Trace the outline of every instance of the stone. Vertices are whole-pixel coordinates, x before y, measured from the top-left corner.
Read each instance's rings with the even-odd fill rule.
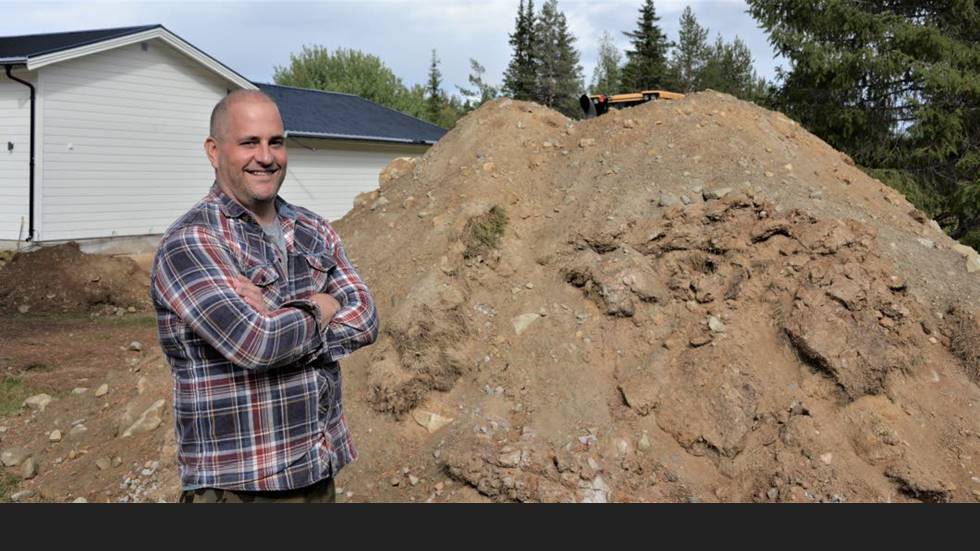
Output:
[[[429,433],[433,433],[453,422],[452,418],[445,417],[436,413],[419,409],[412,410],[412,418],[421,426],[425,428]]]
[[[923,246],[927,248],[935,248],[935,243],[931,240],[924,238],[917,238],[917,241]]]
[[[49,441],[52,442],[58,442],[62,440],[62,434],[60,430],[56,429],[50,432],[49,435]]]
[[[88,388],[82,387],[77,387],[72,390],[72,394],[77,395],[85,394],[88,390]]]
[[[19,502],[30,498],[35,496],[36,492],[32,489],[28,489],[19,491],[11,495],[10,498],[12,502]]]
[[[142,351],[142,346],[140,342],[138,341],[133,341],[128,345],[128,350],[133,351]]]
[[[83,497],[79,497],[72,501],[72,503],[80,503],[85,504],[83,503],[88,503],[87,499]]]
[[[133,306],[130,306],[125,310],[129,313],[136,313],[137,309]]]
[[[650,450],[651,446],[647,433],[643,432],[637,444],[637,449],[640,451],[645,451]]]
[[[87,431],[87,427],[83,424],[79,424],[72,427],[68,434],[69,438],[74,439],[78,439],[82,437]]]
[[[419,478],[413,475],[409,475],[408,478],[411,485],[414,486],[418,484],[419,482]]]
[[[28,457],[23,463],[21,472],[23,479],[28,480],[34,478],[38,473],[38,462],[32,457]]]
[[[823,197],[823,193],[822,192],[818,190],[813,190],[815,191],[810,192],[809,197],[813,199],[819,199]]]
[[[968,257],[977,255],[979,253],[971,247],[963,244],[957,243],[950,248],[959,254],[964,257]]]
[[[43,412],[53,399],[50,395],[42,393],[27,398],[23,403],[24,406],[29,408],[38,412]]]
[[[105,456],[101,458],[97,459],[95,463],[97,468],[100,470],[106,470],[110,468],[111,464],[111,460]]]
[[[528,314],[523,314],[512,319],[512,323],[516,334],[519,335],[523,333],[527,328],[541,317],[539,313],[526,313]]]
[[[708,326],[711,331],[715,333],[725,333],[727,329],[725,325],[718,317],[714,316],[709,316],[708,321]]]
[[[32,455],[26,448],[16,447],[18,448],[10,448],[0,451],[0,463],[7,467],[14,467],[20,464]]]
[[[162,422],[162,411],[167,401],[160,399],[142,413],[140,417],[128,428],[123,432],[122,437],[124,438],[132,436],[133,434],[149,432],[159,427]]]
[[[664,207],[670,207],[678,204],[679,200],[677,196],[671,193],[665,191],[661,191],[658,202],[659,206]]]
[[[386,187],[395,180],[407,175],[413,173],[416,165],[416,159],[412,157],[401,157],[391,160],[386,167],[379,173],[379,184],[382,188]]]
[[[370,209],[373,210],[383,207],[389,204],[389,200],[385,197],[381,195],[370,207]]]
[[[111,465],[113,468],[118,467],[122,464],[122,458],[118,456],[114,456],[111,461]]]
[[[581,148],[585,148],[596,145],[595,144],[595,139],[589,138],[584,138],[579,141],[578,146]]]
[[[20,314],[24,314],[28,313],[31,307],[30,305],[26,305],[22,304],[23,305],[19,305],[17,309]]]
[[[711,334],[700,334],[690,338],[689,342],[690,346],[697,348],[698,347],[703,346],[709,343],[713,340]]]
[[[968,273],[974,273],[980,270],[980,255],[974,255],[966,258],[966,269]]]
[[[100,397],[104,396],[108,393],[109,389],[109,388],[108,384],[103,384],[96,390],[95,395],[96,397]]]
[[[724,187],[711,190],[707,190],[703,191],[703,196],[705,200],[715,200],[720,199],[724,197],[733,191],[731,187]]]

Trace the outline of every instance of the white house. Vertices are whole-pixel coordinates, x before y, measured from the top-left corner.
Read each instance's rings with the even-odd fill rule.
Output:
[[[441,128],[351,95],[253,83],[159,25],[150,26],[0,38],[0,247],[10,247],[21,241],[103,240],[112,237],[157,236],[207,192],[214,175],[202,149],[211,109],[219,99],[235,88],[262,89],[279,103],[287,134],[289,169],[282,196],[334,220],[349,211],[356,194],[376,188],[379,171],[394,157],[420,155],[446,132]]]

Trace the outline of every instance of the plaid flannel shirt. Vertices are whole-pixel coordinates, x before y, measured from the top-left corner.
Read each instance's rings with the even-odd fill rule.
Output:
[[[341,404],[341,378],[338,360],[377,338],[378,321],[373,299],[346,256],[337,234],[322,217],[277,198],[276,203],[289,253],[284,265],[276,260],[276,247],[268,241],[253,215],[214,185],[208,195],[167,230],[156,253],[151,274],[151,295],[156,311],[160,341],[174,377],[173,403],[182,489],[207,487],[251,491],[302,488],[332,475],[357,457]],[[270,313],[262,315],[246,303],[233,289],[230,281],[242,273],[261,289]],[[319,307],[307,297],[319,292],[330,293],[342,306],[328,324],[321,326]]]

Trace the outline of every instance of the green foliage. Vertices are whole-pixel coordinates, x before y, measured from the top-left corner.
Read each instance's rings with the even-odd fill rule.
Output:
[[[417,117],[422,111],[422,103],[378,57],[358,50],[340,48],[332,52],[323,46],[304,46],[299,54],[291,54],[289,67],[275,66],[273,76],[275,83],[282,85],[354,94],[374,102]]]
[[[426,90],[426,120],[433,121],[439,120],[443,113],[443,109],[447,102],[445,95],[441,89],[441,72],[439,69],[439,60],[435,49],[433,48]]]
[[[640,9],[636,30],[623,34],[631,39],[632,49],[626,51],[627,61],[623,69],[623,88],[633,91],[665,88],[669,78],[667,67],[667,52],[670,46],[666,36],[656,23],[661,19],[657,15],[652,0],[645,0]]]
[[[682,14],[680,22],[678,41],[672,51],[669,63],[670,87],[673,91],[688,93],[701,89],[701,74],[708,60],[710,49],[707,40],[709,30],[699,24],[689,5]]]
[[[18,485],[20,481],[19,478],[8,473],[6,471],[0,470],[0,503],[8,502],[8,497]]]
[[[579,54],[573,45],[575,38],[569,31],[565,15],[559,10],[557,0],[546,0],[535,23],[534,39],[537,76],[535,91],[533,99],[543,105],[555,109],[569,117],[581,117],[581,110],[578,99],[583,89],[582,69],[579,63]]]
[[[849,154],[858,164],[875,169],[896,171],[904,174],[900,179],[888,172],[884,180],[910,193],[910,200],[930,214],[955,238],[967,238],[980,229],[980,42],[980,13],[974,0],[927,2],[907,0],[748,0],[750,12],[768,32],[772,45],[791,62],[789,68],[780,72],[780,88],[773,98],[774,106],[800,121],[804,126],[835,147]]]
[[[742,99],[764,103],[768,94],[768,83],[755,72],[751,52],[745,43],[736,36],[732,42],[725,42],[719,34],[713,45],[707,42],[709,30],[701,25],[689,6],[681,16],[678,40],[671,52],[671,57],[668,63],[669,89],[686,93],[708,89],[731,94]]]
[[[29,397],[29,390],[25,387],[20,379],[10,376],[5,376],[0,382],[0,418],[13,414],[20,410],[25,399]]]
[[[300,54],[291,54],[289,67],[276,66],[274,70],[274,80],[276,84],[353,94],[409,115],[446,128],[451,128],[464,112],[462,101],[455,97],[448,97],[441,89],[441,73],[438,67],[439,61],[433,49],[426,86],[414,85],[409,89],[378,57],[357,50],[340,48],[332,52],[321,46],[304,46]]]
[[[462,241],[466,248],[463,254],[465,258],[474,258],[498,247],[508,223],[506,212],[503,207],[495,205],[486,213],[469,219],[463,229]]]
[[[509,35],[509,42],[513,49],[512,57],[504,74],[504,81],[503,90],[506,95],[518,100],[533,100],[537,81],[537,70],[534,52],[535,44],[534,13],[533,0],[528,0],[527,4],[520,0],[514,33]]]
[[[465,112],[471,111],[486,102],[495,99],[499,93],[499,89],[486,83],[484,77],[486,70],[476,59],[470,58],[470,73],[468,77],[468,81],[471,88],[457,87],[460,93],[465,99],[463,106]]]
[[[613,95],[623,92],[622,85],[621,56],[613,41],[612,37],[608,32],[604,32],[599,42],[599,59],[595,69],[590,87],[590,94],[598,94]]]

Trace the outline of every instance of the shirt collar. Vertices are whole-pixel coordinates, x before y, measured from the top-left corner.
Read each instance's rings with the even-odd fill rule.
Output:
[[[211,189],[210,193],[216,200],[219,208],[223,215],[229,218],[239,218],[246,215],[255,221],[254,215],[234,199],[223,191],[220,187],[217,182],[214,182]],[[275,199],[276,209],[279,216],[295,221],[298,215],[297,211],[287,202],[277,195]]]

